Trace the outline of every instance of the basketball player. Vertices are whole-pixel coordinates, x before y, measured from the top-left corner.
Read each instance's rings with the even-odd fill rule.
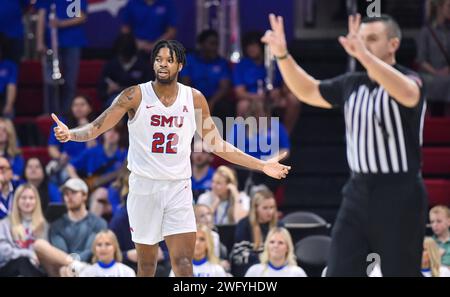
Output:
[[[362,20],[360,15],[349,17],[349,34],[345,37],[340,37],[339,41],[349,55],[357,59],[367,72],[347,73],[329,80],[319,81],[310,76],[296,63],[287,50],[282,17],[269,15],[272,30],[267,31],[263,39],[276,57],[279,68],[287,85],[299,100],[314,106],[324,108],[341,108],[344,114],[346,126],[348,164],[351,170],[351,177],[343,190],[344,198],[333,229],[327,276],[367,276],[371,257],[378,258],[384,276],[420,276],[422,245],[425,229],[427,203],[425,187],[421,175],[421,152],[423,121],[426,107],[421,79],[416,73],[396,63],[396,53],[400,45],[401,31],[394,19],[385,15]],[[369,253],[377,253],[378,257]]]
[[[259,170],[276,179],[285,178],[291,168],[277,162],[285,156],[281,155],[267,161],[262,161],[249,156],[223,140],[210,116],[210,111],[205,97],[198,91],[177,82],[178,74],[185,63],[184,47],[179,42],[172,40],[162,40],[156,44],[152,56],[152,61],[156,79],[140,85],[131,87],[123,91],[105,111],[94,121],[84,126],[70,129],[58,119],[56,115],[51,115],[58,125],[54,129],[56,138],[61,142],[74,141],[83,142],[97,137],[115,125],[124,115],[128,114],[129,143],[128,166],[131,173],[129,180],[129,192],[127,203],[132,238],[135,243],[138,257],[138,276],[154,276],[158,254],[158,243],[163,240],[167,243],[173,270],[176,276],[193,276],[192,262],[196,233],[196,225],[192,202],[190,153],[192,139],[196,131],[207,142],[214,153],[227,161],[255,170]]]

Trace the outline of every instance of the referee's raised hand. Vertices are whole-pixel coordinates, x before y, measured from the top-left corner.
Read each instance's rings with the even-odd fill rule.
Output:
[[[67,142],[71,140],[69,128],[63,123],[62,123],[54,113],[51,114],[51,115],[53,119],[56,123],[57,125],[54,129],[55,136],[57,140],[64,143],[65,142]]]
[[[287,54],[287,46],[284,29],[283,18],[282,16],[275,16],[274,14],[270,14],[269,19],[271,27],[271,30],[267,30],[265,34],[262,38],[261,41],[269,46],[271,51],[273,55],[277,57],[281,57]]]
[[[344,48],[349,55],[357,59],[359,59],[364,55],[368,53],[368,51],[359,33],[361,22],[361,17],[360,13],[355,15],[350,15],[348,18],[348,28],[349,32],[348,32],[347,36],[340,36],[338,40]]]

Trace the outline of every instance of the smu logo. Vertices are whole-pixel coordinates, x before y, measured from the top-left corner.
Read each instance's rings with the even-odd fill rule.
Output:
[[[175,127],[179,128],[183,127],[184,117],[180,116],[173,116],[167,117],[163,115],[152,115],[151,118],[151,126],[166,127]]]

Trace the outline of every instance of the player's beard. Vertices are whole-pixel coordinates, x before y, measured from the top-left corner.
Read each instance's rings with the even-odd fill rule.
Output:
[[[169,71],[169,76],[168,74],[167,78],[160,78],[158,73],[156,73],[155,77],[157,82],[163,84],[171,84],[177,77],[175,73],[175,75],[171,75]]]

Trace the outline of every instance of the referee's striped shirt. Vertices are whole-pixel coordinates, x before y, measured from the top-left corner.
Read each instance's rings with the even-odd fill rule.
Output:
[[[367,174],[385,174],[412,173],[419,172],[421,167],[421,152],[423,125],[426,107],[422,82],[418,74],[400,65],[394,65],[395,68],[415,81],[420,89],[420,101],[415,107],[409,108],[402,105],[390,96],[384,88],[369,78],[366,72],[349,73],[330,79],[322,81],[319,87],[322,97],[335,107],[340,107],[344,113],[346,128],[347,156],[348,163],[352,172]]]

